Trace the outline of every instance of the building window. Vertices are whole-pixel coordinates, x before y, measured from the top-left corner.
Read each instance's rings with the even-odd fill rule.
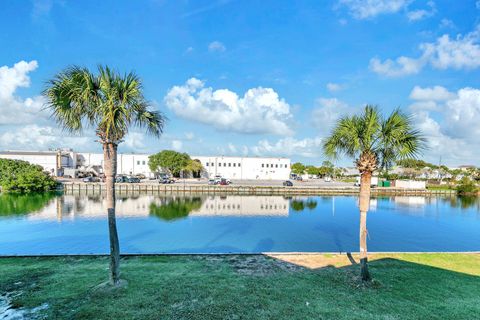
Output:
[[[263,169],[264,165],[263,162],[261,166]]]
[[[206,164],[207,168],[209,165],[208,161]]]
[[[140,165],[140,161],[137,161],[137,165]]]
[[[218,163],[218,166],[221,167],[221,163]]]
[[[286,169],[288,167],[286,163],[285,166]]]
[[[236,167],[236,163],[233,163],[233,167]]]
[[[278,164],[277,165],[276,163],[275,168],[278,168]]]
[[[238,163],[238,167],[242,166],[240,165],[242,164]]]
[[[231,167],[231,163],[228,163],[228,167]]]
[[[144,161],[142,161],[142,165],[145,165],[147,163]]]

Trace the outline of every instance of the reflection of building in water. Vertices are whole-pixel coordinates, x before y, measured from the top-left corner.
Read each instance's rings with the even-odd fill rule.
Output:
[[[217,196],[197,198],[202,202],[201,208],[197,210],[193,210],[189,215],[194,217],[207,216],[288,216],[288,200],[278,196],[233,196],[221,197]],[[29,215],[27,219],[36,220],[55,220],[60,221],[69,220],[73,220],[77,218],[90,219],[107,219],[107,210],[106,199],[99,195],[92,196],[64,195],[63,196],[54,198],[42,209]],[[132,196],[123,198],[117,196],[116,207],[116,216],[120,218],[125,218],[146,217],[150,215],[150,205],[155,204],[159,206],[166,204],[176,199],[179,200],[186,198],[173,196],[167,197],[162,197],[150,195],[142,195],[136,197]]]
[[[203,203],[200,209],[191,212],[189,216],[288,216],[289,210],[289,200],[281,196],[246,196],[232,195],[225,197],[208,197]]]
[[[396,196],[394,197],[394,201],[396,204],[413,207],[412,206],[416,207],[425,206],[426,204],[426,197],[412,196]]]
[[[105,198],[100,196],[83,196],[65,195],[63,196],[54,198],[47,206],[37,212],[29,215],[28,219],[41,220],[72,220],[76,218],[85,218],[89,219],[102,218],[106,218],[107,207]],[[116,216],[122,218],[149,216],[149,205],[155,200],[155,196],[138,196],[140,197],[122,198],[117,198],[116,207]]]

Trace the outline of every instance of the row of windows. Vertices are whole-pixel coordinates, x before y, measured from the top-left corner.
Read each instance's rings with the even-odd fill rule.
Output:
[[[145,165],[146,163],[146,161],[138,161],[137,159],[137,165],[141,165],[139,164]]]
[[[269,167],[272,168],[279,168],[279,165],[277,164],[273,165],[275,164],[262,164],[261,167],[264,168],[264,167],[269,168]],[[283,166],[286,168],[288,168],[288,165],[286,164]],[[284,165],[280,164],[280,168],[282,168],[282,166]]]
[[[236,164],[238,163],[223,163],[224,168],[225,167],[229,166],[227,167],[233,167],[231,166],[236,167],[241,167],[241,164],[240,163]],[[210,163],[207,162],[206,164],[207,168],[210,164],[210,166],[214,166],[214,162]],[[222,165],[222,163],[218,163],[218,166],[221,167]]]
[[[217,205],[212,204],[210,205],[206,204],[206,209],[216,209],[214,208],[221,209],[241,209],[240,204],[234,205],[236,204],[223,204],[223,206],[219,204]],[[263,205],[263,203],[260,207],[261,210],[283,209],[287,209],[287,205]]]
[[[284,165],[284,168],[288,168],[288,164],[283,164],[285,165],[279,164],[261,164],[261,167],[264,168],[282,168]],[[242,165],[239,163],[223,163],[223,166],[222,163],[218,163],[218,166],[221,167],[233,167],[239,167]],[[209,166],[214,166],[214,164],[212,161],[211,163],[207,162],[205,165],[208,167]]]

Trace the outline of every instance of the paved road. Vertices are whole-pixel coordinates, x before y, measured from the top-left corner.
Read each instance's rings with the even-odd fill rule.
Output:
[[[294,186],[303,187],[323,187],[327,188],[344,187],[349,187],[353,186],[353,183],[349,183],[333,181],[331,182],[326,182],[322,179],[311,179],[313,180],[301,181],[297,181],[291,180]],[[232,185],[239,186],[282,186],[283,180],[232,180]],[[176,185],[208,185],[208,179],[184,179],[186,180],[180,179],[175,182]],[[57,181],[64,182],[73,182],[82,183],[82,179],[69,179],[61,178]],[[145,180],[141,182],[143,183],[154,184],[159,183],[155,180]]]

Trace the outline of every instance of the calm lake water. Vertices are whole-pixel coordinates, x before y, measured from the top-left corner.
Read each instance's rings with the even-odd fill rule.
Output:
[[[121,249],[123,253],[198,253],[288,251],[323,252],[335,252],[358,251],[358,198],[350,196],[318,197],[250,196],[239,195],[217,196],[185,196],[138,195],[117,198],[117,212]],[[45,194],[32,196],[0,195],[0,255],[71,254],[107,253],[109,249],[105,203],[101,195],[61,195]],[[398,196],[372,199],[368,219],[369,251],[480,251],[480,200],[476,198],[448,198]]]

